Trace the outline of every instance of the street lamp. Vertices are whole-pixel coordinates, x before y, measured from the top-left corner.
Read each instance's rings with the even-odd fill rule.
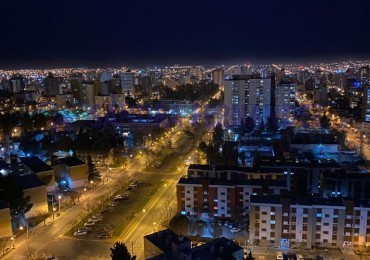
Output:
[[[153,232],[155,232],[155,230],[156,222],[153,222]]]
[[[54,206],[52,210],[53,216],[53,221],[55,217],[55,215],[54,217],[56,209]]]
[[[26,226],[26,237],[29,238],[29,227],[27,223]],[[25,228],[22,226],[20,226],[20,230],[23,230]]]
[[[61,200],[62,196],[60,194],[58,197],[58,206],[59,210],[58,208],[58,212],[60,215],[61,207]]]
[[[15,242],[14,244],[15,239],[14,236],[11,237],[12,245],[13,250],[15,247]]]

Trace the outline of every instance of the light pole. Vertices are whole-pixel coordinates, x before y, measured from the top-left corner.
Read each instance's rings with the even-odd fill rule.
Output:
[[[15,247],[15,241],[14,243],[15,239],[14,236],[11,237],[12,245],[13,250]]]
[[[26,225],[26,237],[29,238],[29,227],[27,222]],[[20,230],[23,230],[25,228],[22,226],[20,226]]]
[[[93,187],[94,192],[95,190],[95,186],[93,180],[90,181],[90,182]]]
[[[155,231],[156,222],[153,222],[153,234]]]
[[[60,194],[58,197],[58,212],[60,215],[61,207],[61,200],[62,196]]]
[[[53,221],[55,217],[55,215],[54,217],[56,209],[53,205],[52,211],[53,215]]]

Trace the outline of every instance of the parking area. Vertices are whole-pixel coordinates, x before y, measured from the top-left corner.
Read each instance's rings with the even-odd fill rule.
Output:
[[[91,240],[102,239],[110,239],[121,234],[122,230],[129,220],[133,218],[143,204],[151,193],[158,188],[158,184],[152,184],[145,180],[138,180],[131,182],[129,186],[126,186],[107,200],[107,201],[99,211],[95,211],[87,218],[72,229],[65,235],[73,237],[77,239]],[[157,182],[161,184],[161,181]]]

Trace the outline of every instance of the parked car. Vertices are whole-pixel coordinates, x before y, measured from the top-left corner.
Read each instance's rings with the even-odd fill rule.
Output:
[[[303,256],[300,254],[296,254],[296,256],[297,260],[304,260]]]
[[[83,236],[87,235],[87,231],[79,231],[81,232],[76,231],[75,233],[74,231],[74,236]]]
[[[236,233],[241,231],[241,229],[240,228],[232,227],[230,230],[231,233]]]
[[[88,222],[94,222],[94,223],[102,221],[102,219],[100,218],[92,218],[88,219]]]
[[[129,191],[133,190],[133,186],[132,188],[131,186],[126,189],[128,191]]]
[[[283,260],[284,258],[283,253],[281,252],[277,252],[276,255],[276,259]]]
[[[114,202],[110,202],[108,205],[112,207],[116,206],[116,203]]]
[[[96,236],[100,239],[105,239],[109,238],[109,234],[99,234]]]
[[[90,227],[81,227],[83,228],[79,228],[77,231],[77,232],[81,232],[86,231],[87,232],[92,230],[92,228]]]
[[[87,222],[83,225],[89,227],[87,226],[91,226],[95,225],[95,222]]]
[[[136,183],[135,183],[133,183],[128,186],[133,188],[138,186],[137,185]]]

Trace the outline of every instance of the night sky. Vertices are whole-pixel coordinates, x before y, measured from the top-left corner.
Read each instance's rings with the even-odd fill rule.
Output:
[[[86,66],[90,67],[170,65],[175,63],[182,64],[223,64],[251,62],[256,63],[321,61],[352,59],[353,58],[364,59],[370,58],[370,0],[353,0],[349,1],[335,0],[229,0],[225,1],[213,0],[154,0],[148,1],[130,0],[72,0],[52,1],[48,0],[24,1],[2,1],[0,17],[0,69],[17,68],[40,68],[66,66]]]

